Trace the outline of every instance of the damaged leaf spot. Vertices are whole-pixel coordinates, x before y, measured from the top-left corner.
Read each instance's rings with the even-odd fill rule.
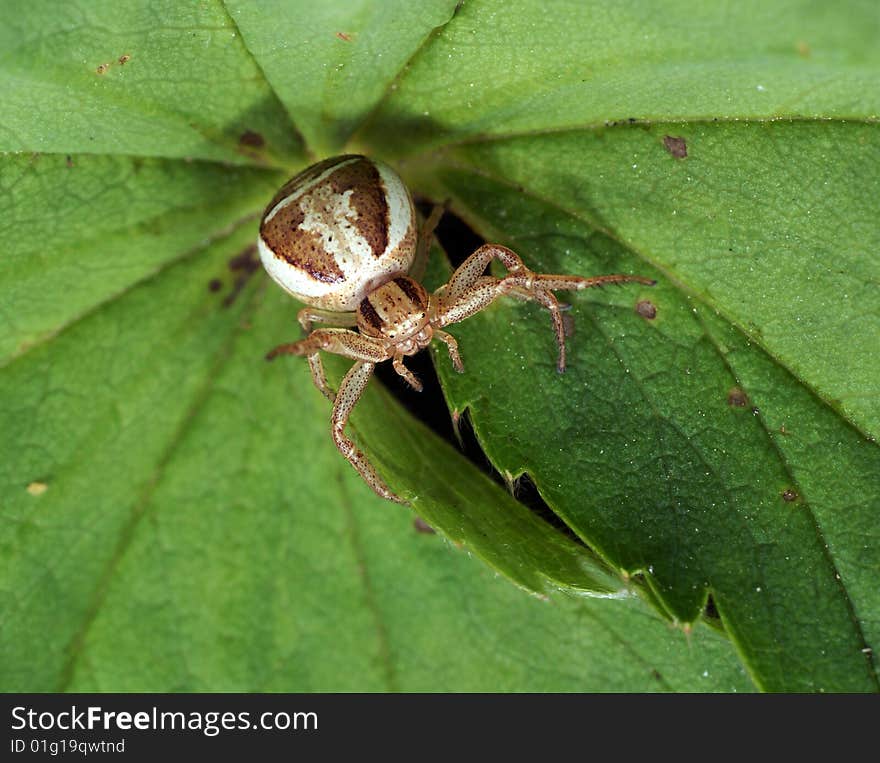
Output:
[[[249,279],[260,267],[260,262],[257,256],[257,245],[250,245],[237,255],[231,258],[228,262],[229,270],[235,275],[232,289],[223,301],[223,307],[230,307],[236,300]]]
[[[666,135],[663,139],[663,144],[667,151],[674,157],[678,159],[686,158],[688,155],[686,141],[680,137]]]
[[[339,39],[348,42],[352,42],[352,35],[344,32],[338,31],[335,36]]]
[[[727,402],[729,406],[736,407],[746,407],[750,404],[747,396],[743,390],[737,387],[734,387],[729,390],[727,397]]]
[[[656,318],[657,312],[656,306],[650,300],[641,300],[636,305],[635,311],[639,315],[647,320],[652,320]]]
[[[208,287],[209,291],[214,292],[219,291],[222,287],[222,282],[219,278],[215,278],[210,280]]]
[[[123,54],[118,58],[118,62],[121,66],[122,65],[126,64],[130,59],[131,61],[131,55],[127,54]]]
[[[109,69],[110,65],[109,63],[103,63],[98,65],[95,70],[98,75],[102,75],[106,73]]]
[[[41,495],[47,491],[48,487],[46,483],[38,481],[34,481],[29,484],[26,489],[28,493],[32,496],[36,497]]]
[[[782,499],[786,502],[793,502],[799,499],[799,495],[794,489],[788,488],[782,492]]]
[[[426,521],[419,517],[416,517],[413,521],[413,526],[416,531],[417,532],[425,534],[435,534],[436,532]]]
[[[265,140],[260,133],[250,130],[246,130],[239,138],[239,144],[244,147],[255,148],[262,148],[265,144]]]

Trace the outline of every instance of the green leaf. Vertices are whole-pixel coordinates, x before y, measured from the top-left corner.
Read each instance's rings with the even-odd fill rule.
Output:
[[[124,154],[146,157],[197,158],[236,163],[300,158],[302,146],[283,109],[220,2],[180,3],[173,0],[103,0],[58,3],[53,0],[6,0],[0,34],[0,100],[4,105],[0,123],[0,150],[61,153]]]
[[[469,409],[480,442],[496,467],[514,476],[528,472],[551,507],[592,547],[617,568],[644,574],[672,618],[690,622],[700,614],[708,590],[761,687],[799,689],[870,688],[873,679],[864,649],[876,635],[877,593],[869,563],[876,531],[869,520],[880,494],[880,453],[739,332],[668,284],[653,288],[637,286],[575,298],[567,374],[555,374],[556,349],[546,317],[529,305],[497,303],[477,318],[454,328],[466,366],[466,374],[454,374],[442,348],[433,351],[448,396],[456,410]],[[483,230],[495,234],[503,224],[505,239],[539,270],[593,273],[647,271],[626,248],[555,208],[469,172],[443,174],[445,191],[467,206],[480,199]],[[810,491],[830,464],[808,456],[821,442],[817,427],[839,448],[833,471],[865,492],[844,503],[829,490]],[[758,393],[730,362],[731,354],[745,366],[776,377],[772,400]],[[656,319],[642,318],[635,308],[644,300],[655,306]]]
[[[880,49],[875,43],[880,30],[880,17],[872,0],[855,0],[842,5],[794,0],[766,3],[750,0],[723,7],[677,0],[619,3],[561,1],[544,13],[530,0],[509,0],[505,2],[464,2],[453,20],[413,61],[394,91],[361,132],[365,144],[397,155],[429,146],[564,129],[585,130],[627,120],[699,123],[726,120],[762,120],[782,117],[864,119],[880,115],[880,92],[876,86]]]
[[[128,288],[182,257],[229,233],[230,228],[255,217],[256,209],[285,176],[258,170],[225,168],[208,162],[187,164],[154,159],[84,155],[73,158],[37,155],[9,155],[0,165],[0,223],[4,245],[4,266],[0,272],[0,289],[3,295],[0,328],[0,365],[56,333],[81,316],[124,293]],[[54,211],[39,219],[33,203]]]
[[[249,49],[310,146],[321,156],[340,152],[350,135],[394,85],[395,77],[413,56],[430,40],[433,30],[448,22],[459,0],[431,0],[413,3],[408,0],[361,0],[357,2],[322,3],[273,0],[256,4],[242,0],[227,0],[226,4]]]
[[[261,358],[279,327],[290,321],[291,303],[261,274],[243,286],[232,303],[207,287],[249,243],[253,232],[245,226],[226,239],[153,277],[10,365],[0,377],[0,424],[9,437],[0,479],[7,497],[3,528],[2,687],[7,690],[169,691],[228,690],[553,690],[617,689],[748,690],[750,685],[723,638],[704,628],[686,641],[668,631],[631,593],[599,600],[541,600],[524,595],[436,537],[414,532],[411,514],[377,499],[338,455],[327,437],[327,410],[302,364],[268,365]],[[457,476],[472,501],[460,521],[481,525],[477,512],[526,514],[507,521],[523,535],[541,536],[526,511],[422,427],[394,410],[386,439],[417,443],[412,462],[432,445],[444,465],[460,460]],[[579,574],[575,545],[561,537],[546,539],[573,572]],[[388,398],[375,391],[366,407],[388,410]],[[444,473],[425,469],[419,476],[438,484]],[[503,515],[486,530],[505,535]],[[437,517],[452,516],[440,505]]]
[[[75,1],[14,3],[0,34],[0,206],[0,487],[4,496],[0,529],[0,686],[5,690],[451,690],[614,691],[877,690],[880,465],[876,343],[880,185],[877,17],[871,2],[832,7],[803,2],[696,8],[692,4],[480,2],[201,3]],[[279,183],[312,158],[353,149],[394,160],[419,196],[451,204],[482,236],[510,244],[538,271],[653,274],[660,284],[572,295],[568,372],[560,378],[547,317],[533,305],[502,301],[452,330],[460,338],[466,374],[450,374],[448,357],[434,352],[449,407],[467,415],[491,465],[507,477],[528,473],[556,517],[534,514],[374,382],[352,417],[352,432],[412,511],[377,500],[331,445],[328,407],[299,358],[264,364],[266,349],[297,337],[294,304],[259,270],[253,248],[259,214]],[[701,620],[709,592],[720,619]],[[414,513],[438,532],[416,532]],[[435,260],[433,286],[446,277]]]
[[[879,280],[880,226],[876,225],[880,184],[880,136],[876,125],[845,123],[776,122],[765,125],[660,125],[498,142],[461,153],[478,169],[530,189],[532,193],[606,231],[738,327],[870,438],[880,435],[880,354],[857,350],[875,342],[880,330],[880,315],[873,302]],[[669,134],[686,141],[688,157],[678,161],[663,144]]]

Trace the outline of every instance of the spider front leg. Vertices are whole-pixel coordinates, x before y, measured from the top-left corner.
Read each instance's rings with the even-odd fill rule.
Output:
[[[375,363],[386,360],[389,356],[383,344],[375,340],[344,328],[316,329],[305,339],[298,342],[278,345],[265,356],[268,361],[284,354],[307,356],[314,384],[330,402],[335,402],[336,395],[327,383],[323,365],[319,352],[322,350],[357,360],[362,360]]]
[[[405,502],[394,494],[376,472],[366,457],[343,432],[352,410],[360,398],[376,364],[391,357],[381,342],[343,328],[316,329],[305,339],[295,343],[279,345],[267,355],[267,361],[284,354],[305,356],[311,359],[317,357],[320,351],[330,352],[358,361],[344,377],[333,400],[334,404],[331,416],[331,432],[334,444],[378,496],[400,503]],[[312,373],[317,387],[324,392],[318,380]]]
[[[297,318],[304,331],[308,334],[312,331],[313,323],[317,322],[332,324],[343,327],[352,327],[356,325],[356,312],[341,312],[322,310],[310,307],[306,307],[299,311]],[[319,354],[315,353],[307,357],[314,384],[329,401],[334,402],[335,394],[327,382],[322,360]]]
[[[654,285],[655,281],[644,277],[619,274],[593,277],[584,277],[571,275],[537,274],[527,268],[518,255],[503,246],[488,244],[480,247],[459,266],[446,285],[437,291],[437,326],[444,326],[463,320],[485,308],[501,295],[507,294],[523,299],[536,301],[550,312],[558,348],[557,370],[561,373],[565,370],[566,359],[564,329],[560,305],[553,292],[559,290],[579,290],[596,286],[633,282]],[[509,273],[501,279],[482,275],[492,259],[499,259]]]
[[[341,382],[331,416],[332,436],[338,450],[351,464],[376,494],[385,499],[399,503],[407,503],[402,499],[394,494],[377,473],[366,457],[344,433],[345,428],[352,410],[362,394],[373,372],[375,364],[370,362],[358,362],[349,371]]]

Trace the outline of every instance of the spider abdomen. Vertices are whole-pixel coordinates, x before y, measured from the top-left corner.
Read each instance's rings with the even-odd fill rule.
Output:
[[[293,296],[314,307],[336,311],[353,311],[367,294],[388,279],[408,271],[415,255],[417,239],[415,211],[409,192],[396,172],[384,163],[355,154],[325,160],[307,169],[286,183],[267,206],[261,222],[258,246],[263,265],[271,277]]]

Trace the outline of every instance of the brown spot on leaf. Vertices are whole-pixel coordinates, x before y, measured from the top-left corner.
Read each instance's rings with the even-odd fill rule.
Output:
[[[426,521],[419,517],[416,517],[413,521],[413,526],[416,531],[420,533],[429,534],[435,534],[436,532]]]
[[[339,39],[348,42],[352,42],[352,35],[344,32],[338,31],[335,36]]]
[[[727,394],[727,402],[729,406],[736,407],[746,407],[750,404],[748,398],[745,392],[741,389],[737,387],[732,387]]]
[[[71,156],[67,154],[66,159],[66,164],[67,168],[72,168],[74,165],[74,163]]]
[[[804,58],[809,58],[811,54],[811,50],[809,44],[803,40],[799,40],[796,46],[797,51],[800,56]]]
[[[102,63],[97,66],[95,71],[98,75],[102,75],[106,73],[109,69],[110,65],[109,63]]]
[[[222,281],[218,278],[214,278],[209,281],[208,286],[209,291],[214,292],[219,291],[222,287]]]
[[[794,489],[788,488],[782,492],[782,499],[786,502],[792,502],[796,501],[800,496]]]
[[[647,320],[652,320],[656,318],[657,312],[656,306],[649,300],[641,300],[636,305],[635,309],[636,313]]]
[[[129,61],[131,60],[131,55],[127,54],[123,54],[118,58],[118,62],[120,65],[124,65]]]
[[[239,138],[239,144],[242,146],[252,148],[262,148],[265,144],[265,140],[261,134],[255,131],[249,130],[245,130]]]
[[[234,275],[234,279],[231,292],[223,299],[223,307],[230,307],[236,300],[249,279],[260,267],[260,261],[257,256],[257,245],[250,245],[233,257],[228,260],[228,268]]]
[[[235,271],[243,271],[251,273],[258,268],[260,264],[259,259],[255,256],[257,253],[257,245],[251,244],[236,255],[230,258],[227,263],[230,270]]]
[[[667,151],[674,157],[680,159],[688,157],[686,141],[683,138],[667,135],[663,139],[663,144]]]

